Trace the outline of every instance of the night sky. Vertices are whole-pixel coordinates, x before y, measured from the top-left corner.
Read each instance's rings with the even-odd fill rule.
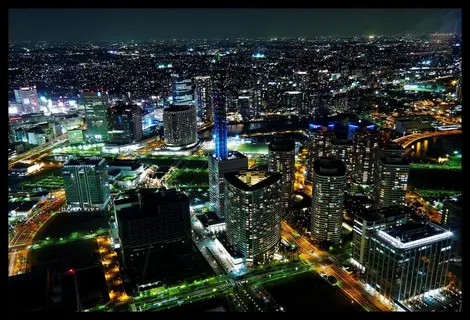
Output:
[[[9,9],[9,33],[10,41],[110,41],[186,39],[199,38],[278,37],[343,36],[356,35],[387,35],[405,33],[453,32],[457,20],[459,32],[461,27],[461,9],[456,9]]]

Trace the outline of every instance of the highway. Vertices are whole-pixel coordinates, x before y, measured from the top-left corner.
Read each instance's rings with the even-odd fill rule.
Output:
[[[385,301],[379,299],[366,290],[364,286],[357,280],[352,277],[340,267],[333,263],[329,265],[320,262],[322,261],[330,256],[327,252],[320,250],[303,236],[294,236],[295,230],[290,227],[286,222],[282,222],[282,236],[288,241],[297,245],[301,254],[301,258],[313,263],[318,262],[314,269],[316,272],[334,276],[338,281],[338,286],[346,296],[363,307],[367,311],[373,311],[377,312],[382,311],[391,311],[391,306],[387,305]]]
[[[460,130],[451,130],[447,131],[429,132],[407,135],[396,139],[392,141],[401,145],[405,148],[417,141],[422,139],[431,137],[447,135],[460,134],[463,132]]]
[[[33,214],[26,221],[19,225],[15,226],[15,233],[9,243],[9,276],[25,273],[28,268],[27,258],[31,249],[34,238],[39,230],[54,216],[54,210],[58,210],[65,202],[65,191],[59,191],[51,194],[56,198],[51,201],[49,196],[45,201],[39,203],[37,208],[33,210]]]

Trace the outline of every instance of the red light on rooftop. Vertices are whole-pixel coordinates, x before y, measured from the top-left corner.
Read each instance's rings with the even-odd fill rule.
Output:
[[[69,272],[70,273],[74,273],[74,269],[69,269],[68,273]]]

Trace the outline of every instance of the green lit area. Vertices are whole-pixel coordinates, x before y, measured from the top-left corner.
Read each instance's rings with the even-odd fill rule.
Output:
[[[207,169],[175,169],[168,174],[167,185],[171,188],[208,188],[209,175]]]
[[[34,250],[50,246],[66,244],[74,241],[83,240],[87,240],[103,235],[107,234],[109,230],[105,229],[99,229],[95,231],[87,234],[82,232],[74,232],[70,234],[70,235],[66,237],[54,238],[47,237],[47,238],[43,240],[37,241],[30,247]]]
[[[458,195],[462,193],[461,191],[453,190],[430,189],[429,189],[417,189],[417,191],[421,196],[426,197],[443,197],[454,196]]]

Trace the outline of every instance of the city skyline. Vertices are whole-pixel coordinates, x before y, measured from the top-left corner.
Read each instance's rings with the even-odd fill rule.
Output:
[[[262,9],[258,8],[246,9],[210,9],[206,8],[192,9],[9,9],[9,40],[13,42],[20,41],[78,42],[87,41],[128,41],[202,39],[264,38],[379,35],[389,35],[409,33],[452,33],[461,31],[461,9],[325,9],[321,8],[291,9]],[[73,23],[76,21],[87,21],[87,23]],[[56,28],[64,24],[68,28]],[[189,26],[187,21],[196,22]],[[29,30],[35,30],[34,34]],[[126,25],[121,23],[127,21]]]

